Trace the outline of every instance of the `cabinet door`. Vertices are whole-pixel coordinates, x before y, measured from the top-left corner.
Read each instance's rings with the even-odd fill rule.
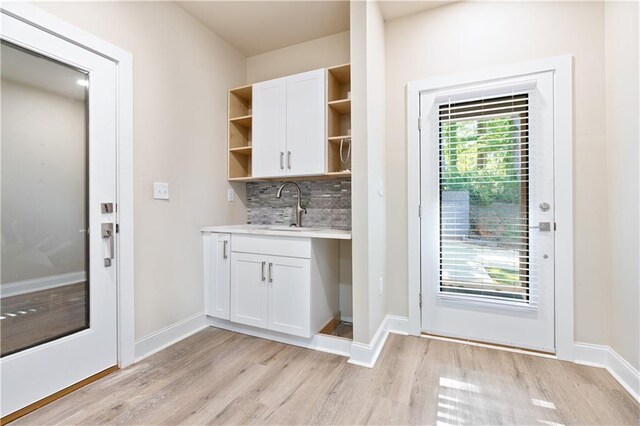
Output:
[[[230,319],[230,272],[231,268],[230,259],[230,234],[221,234],[213,233],[204,235],[204,248],[205,286],[204,290],[205,298],[205,314],[215,317],[228,320]]]
[[[286,170],[288,175],[292,176],[324,174],[326,161],[325,120],[326,103],[325,98],[325,69],[320,69],[287,77],[287,117],[286,121],[287,134]]]
[[[252,254],[232,252],[231,257],[231,310],[230,317],[231,321],[247,325],[263,328],[268,328],[267,313],[267,284],[266,280],[267,266],[267,260],[265,256]]]
[[[269,293],[268,298],[269,314],[268,329],[275,331],[309,338],[312,334],[310,328],[310,259],[279,257],[269,257],[268,274]]]
[[[285,168],[286,154],[286,78],[282,78],[253,84],[253,97],[252,106],[253,110],[252,141],[252,177],[266,177],[283,176],[287,173]]]

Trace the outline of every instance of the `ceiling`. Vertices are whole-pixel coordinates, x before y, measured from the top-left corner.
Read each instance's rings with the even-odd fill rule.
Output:
[[[379,2],[381,11],[385,21],[390,20],[443,6],[460,0],[437,0],[439,1],[431,0],[414,1],[394,0],[385,0]]]
[[[317,0],[313,1],[297,0],[284,1],[272,0],[248,0],[208,1],[176,1],[177,5],[240,51],[246,56],[252,56],[345,31],[350,30],[349,1],[333,0]],[[379,3],[385,21],[436,8],[458,0],[424,0],[416,1],[394,0],[384,0]]]
[[[349,30],[349,1],[178,1],[177,5],[240,51],[247,57]]]
[[[86,74],[65,65],[25,51],[3,42],[0,50],[2,79],[74,99],[84,101],[86,96],[85,86],[79,84],[86,80]]]

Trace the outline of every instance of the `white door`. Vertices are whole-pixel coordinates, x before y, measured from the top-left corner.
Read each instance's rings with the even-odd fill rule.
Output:
[[[42,30],[2,13],[2,62],[1,215],[2,219],[1,298],[1,415],[5,416],[58,391],[117,364],[116,291],[115,224],[114,205],[116,194],[116,69],[113,62]]]
[[[325,112],[326,108],[325,93],[325,69],[320,69],[287,77],[287,151],[286,164],[287,174],[292,176],[313,175],[325,174],[326,151],[325,146]]]
[[[205,313],[211,316],[228,320],[230,319],[230,273],[231,269],[230,254],[230,234],[211,233],[204,235],[205,295]]]
[[[429,333],[555,353],[554,296],[554,261],[553,74],[548,72],[502,81],[426,92],[421,95],[421,223],[422,329]]]
[[[267,313],[267,260],[265,256],[261,255],[233,252],[231,256],[231,313],[230,317],[231,321],[247,325],[263,328],[267,328],[268,324]]]
[[[252,160],[252,172],[254,177],[273,177],[286,175],[286,96],[286,77],[253,84],[253,99]]]
[[[269,319],[268,328],[271,330],[304,337],[311,337],[310,322],[310,260],[306,259],[283,257],[270,257],[268,265],[268,281],[269,285],[268,304],[268,315]]]

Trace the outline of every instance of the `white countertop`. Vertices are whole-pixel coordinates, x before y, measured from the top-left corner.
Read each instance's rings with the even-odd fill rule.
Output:
[[[280,225],[255,225],[241,224],[239,225],[217,226],[207,226],[201,228],[201,232],[220,233],[252,234],[259,235],[269,235],[290,237],[334,239],[347,240],[351,240],[351,230],[346,230],[323,228],[307,228],[303,227],[299,228]]]

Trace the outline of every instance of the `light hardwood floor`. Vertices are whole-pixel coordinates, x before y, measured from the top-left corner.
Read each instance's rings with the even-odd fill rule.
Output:
[[[369,369],[347,364],[346,358],[216,329],[208,328],[130,367],[113,374],[18,420],[13,424],[380,424],[519,424],[542,425],[571,424],[640,424],[640,406],[605,370],[537,357],[423,338],[390,335],[375,368]]]

